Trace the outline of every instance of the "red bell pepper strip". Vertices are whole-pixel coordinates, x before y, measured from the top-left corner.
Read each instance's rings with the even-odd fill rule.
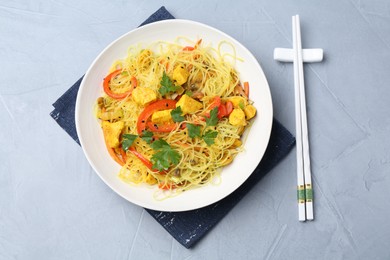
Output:
[[[210,110],[215,109],[213,108],[218,107],[218,118],[220,119],[226,116],[230,115],[230,114],[233,110],[233,106],[232,102],[228,101],[224,104],[222,102],[220,97],[215,95],[213,103],[210,106]],[[206,116],[209,117],[209,113],[207,113]]]
[[[154,102],[147,106],[141,113],[138,118],[137,125],[137,131],[139,135],[146,129],[148,119],[154,112],[162,110],[170,109],[174,109],[176,106],[177,101],[168,99],[163,99]]]
[[[152,122],[148,122],[147,125],[150,131],[154,132],[165,133],[167,132],[171,132],[176,129],[177,125],[178,124],[173,123],[169,123],[165,124],[157,125]]]
[[[140,153],[137,151],[136,151],[134,147],[130,147],[129,150],[132,153],[147,167],[151,170],[156,171],[156,170],[152,168],[152,163],[147,159]]]
[[[129,150],[132,153],[148,168],[152,171],[155,172],[159,172],[161,174],[165,174],[168,172],[166,171],[158,171],[158,170],[153,168],[153,165],[151,161],[150,161],[146,158],[140,153],[137,151],[136,151],[134,147],[130,147]]]
[[[211,110],[216,107],[219,107],[221,104],[221,98],[219,96],[215,96],[214,99],[213,103],[210,105],[210,110]]]
[[[131,80],[131,89],[123,93],[114,93],[110,88],[109,84],[112,78],[114,78],[123,71],[120,69],[119,69],[112,72],[104,78],[103,84],[103,88],[106,94],[111,97],[115,99],[123,99],[128,96],[137,85],[137,81],[135,77],[132,77]]]
[[[218,107],[218,112],[217,117],[220,119],[226,116],[227,116],[227,110],[225,105],[224,104],[220,104]]]
[[[104,140],[105,138],[105,143],[108,151],[110,155],[114,160],[116,162],[120,165],[122,166],[126,163],[120,159],[117,153],[115,153],[114,149],[109,146],[107,141],[105,137]]]
[[[231,115],[229,114],[233,111],[234,107],[232,102],[230,101],[228,101],[225,103],[227,115]]]

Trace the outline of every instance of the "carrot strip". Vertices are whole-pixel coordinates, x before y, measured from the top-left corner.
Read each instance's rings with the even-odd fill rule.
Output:
[[[249,98],[249,81],[248,83],[247,81],[243,83],[244,87],[244,92],[247,98]]]
[[[122,159],[123,162],[126,163],[127,157],[126,153],[121,147],[120,151]]]
[[[194,50],[201,44],[202,40],[201,38],[200,40],[198,40],[196,44],[193,46],[187,46],[182,49],[182,51],[192,51]]]

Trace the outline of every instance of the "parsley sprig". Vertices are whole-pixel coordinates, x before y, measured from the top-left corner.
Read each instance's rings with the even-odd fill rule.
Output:
[[[200,125],[196,125],[189,123],[187,123],[186,126],[188,130],[188,133],[190,138],[201,137],[201,127]]]
[[[181,108],[179,105],[178,107],[172,110],[171,112],[171,116],[174,122],[181,122],[185,120],[184,116],[181,114],[183,113]]]
[[[164,71],[163,74],[162,78],[160,82],[161,86],[159,90],[159,93],[164,96],[165,95],[170,93],[173,92],[178,91],[176,90],[180,89],[180,86],[176,86]]]
[[[153,136],[153,132],[145,130],[142,133],[141,138],[146,142],[149,144],[151,144],[153,141],[154,140]]]
[[[140,136],[132,134],[123,134],[122,137],[122,148],[125,152],[126,151],[132,146],[134,142],[137,137],[140,137],[149,144],[153,142],[154,138],[153,136],[153,132],[144,130]]]
[[[173,149],[171,147],[165,140],[161,139],[154,141],[153,132],[147,131],[143,131],[140,137],[145,141],[150,144],[151,148],[157,152],[151,156],[151,160],[152,164],[152,168],[161,171],[166,170],[173,165],[177,165],[180,161],[181,157],[180,153]],[[123,150],[127,151],[131,147],[138,135],[128,134],[123,134],[122,137],[123,138],[122,145]]]
[[[213,108],[210,112],[210,117],[205,117],[206,122],[206,126],[213,126],[217,125],[218,121],[218,107]]]
[[[203,139],[206,143],[209,146],[215,143],[215,138],[217,137],[218,133],[217,131],[209,130],[205,131],[209,126],[213,126],[217,125],[218,119],[217,115],[218,113],[218,108],[214,108],[210,113],[210,117],[208,119],[206,116],[206,126],[204,129],[203,133],[202,133],[200,125],[196,125],[189,123],[186,124],[186,125],[188,132],[189,137],[192,138],[198,137]]]
[[[138,136],[139,135],[127,134],[123,134],[122,137],[123,138],[122,145],[123,150],[126,151],[128,150]]]
[[[202,138],[203,138],[203,139],[206,143],[209,146],[215,143],[215,138],[217,137],[218,133],[217,131],[209,130],[205,132]]]
[[[152,143],[151,144],[152,149],[153,149],[157,152],[151,156],[151,162],[153,163],[152,168],[161,171],[166,170],[172,165],[176,165],[180,162],[181,156],[176,150],[172,149],[170,145],[164,140],[160,138]]]

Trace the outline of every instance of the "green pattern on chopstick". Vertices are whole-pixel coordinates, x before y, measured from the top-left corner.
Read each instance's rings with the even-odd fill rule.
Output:
[[[299,187],[298,185],[297,194],[298,202],[301,203],[305,203],[305,189],[304,185],[300,185]]]
[[[305,192],[306,202],[312,202],[313,200],[313,192],[312,188],[310,184],[306,184]]]

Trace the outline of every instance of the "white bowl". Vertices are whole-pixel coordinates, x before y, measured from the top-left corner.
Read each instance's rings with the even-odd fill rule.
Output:
[[[273,114],[271,94],[266,78],[259,64],[252,54],[240,43],[228,35],[212,27],[197,22],[175,19],[161,21],[146,25],[131,31],[120,37],[105,48],[94,61],[86,73],[80,86],[77,98],[75,115],[77,133],[84,152],[90,164],[103,181],[117,193],[128,201],[146,208],[162,211],[183,211],[195,209],[209,205],[227,196],[239,187],[252,173],[262,158],[268,144],[272,125]],[[239,74],[241,81],[248,81],[250,85],[250,99],[253,100],[258,113],[254,120],[253,125],[246,132],[245,150],[236,156],[232,164],[223,168],[221,175],[221,183],[217,185],[212,184],[184,192],[177,196],[160,201],[154,198],[154,194],[158,188],[145,185],[130,185],[117,178],[120,167],[109,155],[106,149],[102,131],[93,111],[96,100],[102,93],[102,80],[106,75],[111,64],[117,59],[126,57],[128,46],[141,43],[147,45],[161,40],[173,42],[178,36],[184,36],[195,41],[202,38],[202,44],[210,45],[216,48],[221,41],[226,41],[234,45],[238,57],[242,58],[243,62],[237,61],[235,68]]]

